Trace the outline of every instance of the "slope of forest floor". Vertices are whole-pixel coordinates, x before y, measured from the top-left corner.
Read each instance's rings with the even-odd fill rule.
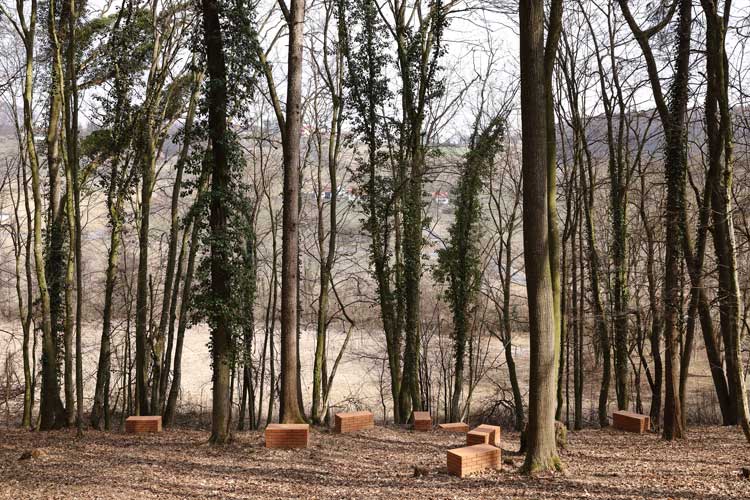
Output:
[[[238,432],[233,443],[220,449],[207,446],[208,432],[174,429],[155,435],[130,435],[89,431],[81,441],[76,439],[74,430],[35,434],[18,430],[0,430],[0,498],[19,499],[54,498],[148,499],[365,498],[515,498],[700,499],[750,498],[750,481],[742,478],[739,469],[750,466],[750,450],[737,429],[713,427],[691,428],[688,439],[674,443],[664,442],[655,434],[631,435],[608,429],[571,432],[567,449],[561,454],[567,471],[530,478],[517,473],[523,458],[512,452],[518,448],[518,435],[512,432],[503,436],[503,470],[487,472],[463,479],[447,475],[445,464],[446,449],[462,445],[464,436],[439,432],[419,433],[392,427],[379,427],[347,436],[313,430],[309,449],[290,451],[264,449],[261,432]],[[20,460],[21,454],[39,448],[43,450],[42,457]],[[427,474],[415,476],[415,466]]]

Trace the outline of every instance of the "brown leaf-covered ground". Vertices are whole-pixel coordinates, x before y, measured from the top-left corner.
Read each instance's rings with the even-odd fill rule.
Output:
[[[504,461],[511,458],[514,465],[504,464],[502,471],[487,472],[464,479],[448,476],[445,467],[445,450],[462,444],[463,435],[436,432],[418,433],[397,428],[379,428],[348,435],[337,435],[314,429],[309,449],[289,451],[264,449],[261,432],[239,432],[232,444],[221,448],[207,446],[207,432],[175,429],[156,435],[130,435],[89,431],[81,441],[70,431],[32,433],[16,430],[0,431],[0,498],[19,499],[53,498],[68,499],[126,499],[387,498],[445,499],[450,498],[516,498],[699,499],[750,498],[750,481],[740,477],[740,468],[750,466],[750,450],[737,429],[712,427],[691,428],[688,439],[674,443],[663,442],[656,434],[636,435],[610,430],[588,430],[569,434],[569,446],[562,454],[566,473],[530,478],[517,473],[522,458],[510,452],[518,447],[517,434],[503,435]],[[19,461],[23,452],[42,447],[47,456]],[[427,475],[415,478],[414,466],[426,469]]]

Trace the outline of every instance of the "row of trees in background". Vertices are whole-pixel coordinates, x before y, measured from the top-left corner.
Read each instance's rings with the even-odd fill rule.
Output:
[[[600,426],[606,426],[610,378],[614,375],[617,409],[628,410],[631,404],[631,366],[638,376],[643,367],[652,390],[651,414],[666,440],[684,436],[687,387],[697,313],[700,317],[706,351],[724,424],[741,424],[748,440],[748,409],[742,355],[741,297],[732,204],[735,158],[733,153],[735,120],[728,74],[731,68],[726,46],[732,3],[701,2],[704,26],[698,26],[691,0],[677,0],[652,13],[640,15],[627,0],[618,0],[617,5],[589,6],[578,2],[562,31],[560,56],[554,54],[560,33],[558,5],[551,3],[545,40],[543,2],[521,3],[521,51],[530,64],[522,66],[522,109],[524,157],[524,243],[528,284],[531,356],[528,469],[557,467],[552,417],[532,414],[548,412],[551,397],[534,398],[534,388],[548,389],[539,377],[548,376],[558,352],[569,353],[565,315],[558,314],[568,306],[565,292],[556,304],[558,256],[547,269],[541,256],[558,252],[560,240],[554,228],[544,238],[544,227],[558,224],[553,188],[557,173],[542,161],[546,142],[549,157],[561,159],[548,149],[560,141],[563,166],[572,163],[566,182],[573,182],[578,171],[578,184],[570,188],[562,241],[571,240],[571,256],[575,256],[575,230],[571,222],[571,204],[587,241],[578,246],[588,257],[590,285],[602,371],[598,410]],[[651,316],[650,340],[654,374],[644,353],[644,335],[639,331],[634,347],[630,330],[632,309],[642,305],[629,299],[631,275],[640,272],[642,250],[631,247],[636,240],[630,230],[642,223],[646,237],[647,314]],[[663,163],[664,256],[661,290],[657,290],[654,225],[647,218],[654,205],[643,199],[648,183],[644,178],[644,151]],[[600,282],[603,275],[593,219],[596,175],[592,149],[602,148],[609,188],[607,288],[603,291]],[[702,130],[697,134],[691,123],[691,66],[696,63],[692,43],[697,31],[704,42],[705,85]],[[655,111],[638,113],[638,86],[633,84],[632,74],[645,75]],[[636,173],[640,178],[639,221],[629,224],[629,196]],[[688,178],[695,192],[697,212],[697,244],[693,244],[687,188]],[[713,334],[713,317],[706,290],[714,280],[721,336]],[[706,244],[709,234],[714,243],[717,273],[705,271]],[[558,106],[554,105],[549,65],[552,58],[558,59]],[[634,57],[618,45],[623,29],[637,44],[640,54]],[[593,85],[601,115],[591,116],[583,99],[592,94],[586,85]],[[548,102],[546,139],[542,131],[542,118],[533,103]],[[558,418],[561,414],[564,362],[558,363]],[[690,280],[688,313],[684,323],[685,266]],[[596,120],[604,131],[600,146],[590,139]],[[691,140],[707,145],[697,166]],[[653,151],[650,129],[656,123],[660,151]],[[580,47],[581,32],[588,31],[592,46]],[[675,48],[669,53],[656,55],[656,43]],[[640,385],[637,381],[636,407],[642,412]],[[574,341],[574,362],[580,363],[578,340]],[[641,310],[635,310],[637,328],[642,329]],[[560,123],[559,135],[554,132],[554,114]],[[665,363],[662,375],[661,346],[663,338]],[[706,182],[702,191],[696,183],[698,175]],[[573,263],[573,302],[577,292]],[[628,259],[629,250],[635,250],[636,260]],[[633,363],[633,346],[640,358]],[[595,25],[593,11],[603,27]],[[576,399],[581,388],[575,380]],[[545,172],[548,197],[544,198]],[[610,371],[614,353],[614,374]]]
[[[559,468],[554,435],[554,419],[580,430],[587,422],[607,426],[610,406],[644,412],[643,385],[651,389],[650,415],[667,440],[683,436],[688,419],[690,374],[699,327],[722,424],[741,425],[750,440],[745,375],[747,227],[744,208],[746,168],[743,57],[746,30],[727,2],[674,0],[653,9],[624,0],[594,3],[533,0],[489,6],[462,1],[327,0],[307,7],[302,0],[255,5],[236,0],[202,0],[198,7],[164,0],[125,0],[99,9],[82,1],[30,0],[2,6],[3,41],[13,48],[2,61],[5,83],[0,87],[17,144],[6,160],[2,195],[10,201],[9,234],[13,258],[14,313],[22,328],[22,426],[44,430],[74,425],[109,430],[114,416],[155,414],[173,424],[178,412],[185,340],[192,326],[208,325],[212,366],[212,443],[226,443],[233,429],[258,428],[271,421],[323,423],[332,404],[332,386],[353,332],[374,325],[383,351],[359,353],[380,370],[382,416],[406,424],[414,410],[428,409],[450,421],[506,415],[527,435],[527,469]],[[509,20],[519,25],[519,79],[498,69],[504,58],[493,29]],[[85,398],[83,328],[92,317],[100,327],[93,397]],[[87,234],[98,206],[107,222],[100,285],[86,282],[96,256]],[[452,211],[433,214],[424,193],[439,181],[451,185]],[[310,397],[303,389],[301,340],[309,332],[314,332]],[[513,352],[519,332],[529,328],[528,392]],[[476,39],[456,40],[466,25],[483,25]],[[599,394],[587,397],[586,384]]]

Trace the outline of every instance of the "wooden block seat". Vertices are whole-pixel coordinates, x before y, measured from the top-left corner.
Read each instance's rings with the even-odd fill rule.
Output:
[[[414,430],[419,431],[430,431],[432,428],[432,420],[429,412],[425,411],[414,411],[413,414],[414,426]]]
[[[469,474],[475,473],[485,469],[495,469],[499,470],[501,467],[501,450],[494,446],[486,444],[479,444],[470,446],[448,450],[447,455],[447,467],[450,474],[458,476],[462,478]]]
[[[469,446],[482,444],[486,444],[491,445],[490,441],[491,439],[491,431],[473,429],[466,434],[466,445]]]
[[[374,421],[372,412],[368,411],[358,411],[356,412],[344,412],[335,414],[335,425],[334,430],[338,433],[346,433],[366,429],[374,428]]]
[[[467,445],[480,444],[489,444],[497,447],[501,447],[501,427],[496,425],[482,424],[477,427],[467,434]]]
[[[442,423],[437,426],[442,430],[449,432],[462,433],[466,433],[470,430],[468,424],[461,422],[457,422],[453,423]]]
[[[307,448],[309,440],[309,424],[269,424],[265,430],[265,448],[281,448],[286,449],[303,448]]]
[[[156,433],[162,431],[162,416],[131,416],[126,419],[125,428],[126,433]]]
[[[614,428],[628,432],[639,433],[643,433],[649,431],[650,427],[650,417],[648,416],[626,411],[615,411],[613,414],[613,424]]]

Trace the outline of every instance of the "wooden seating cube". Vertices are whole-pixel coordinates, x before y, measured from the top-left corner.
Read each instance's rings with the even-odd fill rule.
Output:
[[[648,416],[626,411],[615,411],[613,414],[613,424],[614,428],[628,432],[639,433],[647,432],[650,428],[650,417]]]
[[[442,423],[438,425],[439,429],[449,432],[462,433],[466,433],[470,430],[468,424],[461,422],[457,422],[453,423]]]
[[[488,444],[498,447],[502,446],[501,445],[501,427],[496,425],[482,424],[475,428],[474,431],[486,432],[490,434]]]
[[[469,446],[475,445],[484,444],[492,445],[491,440],[491,431],[479,430],[475,429],[466,433],[466,445]]]
[[[335,424],[334,431],[338,433],[343,433],[352,432],[365,429],[369,429],[374,427],[374,421],[372,412],[366,411],[359,411],[355,412],[344,412],[335,414]]]
[[[419,431],[430,431],[432,428],[432,420],[429,412],[425,411],[414,411],[413,414],[414,426],[414,430]]]
[[[156,433],[162,431],[162,416],[131,416],[126,419],[125,428],[126,433]]]
[[[309,424],[269,424],[265,430],[265,448],[281,448],[285,449],[304,448],[308,448],[309,434]]]
[[[501,450],[494,446],[486,444],[480,444],[449,450],[447,453],[447,466],[449,474],[455,475],[462,478],[470,474],[486,469],[495,469],[499,470],[501,467]]]

